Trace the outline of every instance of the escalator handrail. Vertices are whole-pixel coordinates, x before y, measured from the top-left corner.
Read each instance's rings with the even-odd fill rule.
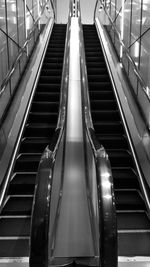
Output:
[[[120,44],[123,48],[123,50],[125,53],[132,66],[134,72],[137,78],[140,83],[143,90],[146,95],[146,96],[150,101],[150,90],[148,86],[146,84],[139,71],[139,70],[136,65],[134,61],[130,55],[129,51],[126,47],[122,40],[121,35],[118,30],[111,17],[107,11],[104,4],[101,0],[97,0],[95,7],[94,15],[94,19],[96,15],[96,11],[97,7],[99,1],[104,8],[104,10],[111,23],[113,28],[114,28],[116,34],[117,34]]]
[[[80,39],[81,47],[80,45],[81,53],[80,51],[81,59],[81,70],[82,92],[83,106],[84,112],[83,119],[87,133],[92,149],[95,160],[97,181],[98,204],[99,212],[99,224],[100,236],[99,243],[100,265],[102,267],[117,267],[118,263],[117,240],[117,224],[115,202],[114,192],[113,179],[112,175],[111,168],[108,156],[104,148],[97,139],[93,126],[91,115],[91,111],[89,97],[88,81],[86,65],[85,52],[84,46],[83,31],[81,22],[80,20],[80,25],[81,29],[80,34]]]
[[[69,47],[70,25],[70,18],[68,21],[66,34],[65,47],[62,75],[60,92],[61,91],[59,111],[58,120],[56,130],[52,140],[51,144],[47,147],[42,155],[40,162],[36,179],[35,191],[32,212],[31,230],[30,249],[30,267],[48,267],[49,249],[49,239],[48,241],[49,233],[50,207],[51,203],[51,197],[53,177],[53,172],[57,153],[63,133],[64,133],[66,117],[67,97],[68,86],[69,82]],[[54,233],[52,233],[53,238]],[[55,229],[52,230],[55,232]]]

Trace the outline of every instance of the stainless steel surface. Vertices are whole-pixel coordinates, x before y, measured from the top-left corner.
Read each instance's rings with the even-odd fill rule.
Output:
[[[79,44],[79,29],[78,18],[71,18],[71,25],[70,48],[70,59],[68,99],[67,114],[66,136],[64,168],[63,177],[63,184],[62,197],[56,233],[53,255],[55,257],[79,257],[94,256],[93,247],[93,243],[87,199],[84,157],[83,136],[82,123],[81,95],[80,78],[80,67]]]

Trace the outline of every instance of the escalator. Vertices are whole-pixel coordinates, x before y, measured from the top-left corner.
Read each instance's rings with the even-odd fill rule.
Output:
[[[29,113],[23,134],[15,163],[11,175],[6,199],[3,206],[0,219],[0,257],[12,258],[13,257],[29,257],[29,245],[30,227],[31,213],[34,190],[35,181],[37,170],[41,155],[45,148],[50,142],[52,136],[56,128],[59,108],[59,101],[64,52],[66,32],[66,25],[60,24],[62,25],[55,24],[51,36],[43,63],[40,75]]]
[[[124,127],[119,110],[115,96],[108,73],[102,50],[97,33],[96,29],[94,25],[84,25],[83,30],[85,46],[85,54],[86,58],[88,79],[90,99],[92,118],[96,134],[99,141],[105,148],[109,156],[114,180],[114,184],[117,214],[118,236],[118,250],[119,256],[150,256],[150,224],[142,192],[140,188],[138,176],[132,154],[129,145]]]

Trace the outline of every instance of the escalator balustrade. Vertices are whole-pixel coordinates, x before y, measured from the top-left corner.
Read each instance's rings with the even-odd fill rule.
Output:
[[[132,155],[129,146],[127,138],[116,100],[108,73],[102,50],[96,30],[95,25],[84,25],[83,28],[85,47],[85,54],[86,58],[88,79],[91,110],[93,122],[96,134],[100,142],[105,148],[109,156],[113,174],[117,214],[118,234],[118,250],[119,256],[150,256],[150,223],[142,193],[138,181],[138,177]]]
[[[29,257],[29,247],[30,225],[32,204],[34,191],[35,179],[40,158],[45,148],[49,144],[57,124],[59,104],[60,91],[63,61],[66,32],[66,25],[55,24],[51,36],[47,49],[40,75],[36,90],[25,127],[22,138],[17,157],[11,176],[11,179],[5,203],[1,213],[0,222],[0,257]]]

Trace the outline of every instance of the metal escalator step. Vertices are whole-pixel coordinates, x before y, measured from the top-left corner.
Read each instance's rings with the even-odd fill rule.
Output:
[[[0,240],[0,258],[13,258],[28,257],[29,255],[29,238],[25,238],[27,239],[22,239],[14,240],[10,239],[6,240]]]
[[[23,216],[27,215],[31,215],[32,205],[33,200],[33,196],[26,196],[22,195],[24,196],[12,196],[8,197],[8,199],[3,208],[1,215],[4,216],[8,215],[13,216],[17,216],[21,215]]]
[[[114,187],[117,189],[139,189],[139,184],[136,173],[135,172],[133,168],[125,167],[120,167],[116,166],[118,167],[112,167],[112,173],[114,181]]]
[[[117,111],[115,110],[92,110],[92,117],[93,121],[106,121],[104,122],[109,121],[120,121],[120,115],[117,109]]]
[[[115,100],[114,99],[112,100],[91,100],[91,105],[92,111],[95,110],[110,110],[108,109],[114,110],[118,110],[118,107]]]
[[[0,240],[3,237],[29,237],[30,233],[30,227],[31,217],[29,216],[21,216],[23,217],[16,216],[12,217],[7,216],[9,217],[0,217]]]
[[[102,57],[103,58],[104,57],[102,51],[101,50],[97,51],[94,49],[94,51],[92,51],[86,50],[86,55],[87,59],[89,57]]]
[[[56,83],[60,84],[61,80],[61,76],[60,75],[58,76],[52,76],[54,75],[50,76],[45,76],[47,75],[43,76],[40,76],[39,82],[45,84],[50,84],[48,83],[53,84],[58,84]]]
[[[96,133],[99,134],[105,134],[109,135],[110,133],[110,135],[114,134],[118,135],[120,134],[124,134],[123,124],[122,126],[121,122],[104,121],[93,121],[94,126],[95,130]]]
[[[56,76],[54,77],[59,76],[60,77],[62,73],[62,69],[59,68],[55,69],[48,68],[48,67],[47,65],[45,69],[45,66],[43,69],[42,67],[41,75],[42,77],[47,76]]]
[[[46,56],[46,58],[51,58],[51,57],[55,58],[53,57],[59,58],[63,58],[64,54],[63,51],[61,52],[62,51],[58,52],[54,51],[56,52],[51,51],[47,51]]]
[[[106,68],[106,65],[104,61],[100,62],[88,62],[88,64],[87,69],[98,68],[104,68],[102,67]]]
[[[46,112],[30,112],[29,116],[29,120],[31,124],[32,122],[34,123],[38,122],[39,123],[52,123],[52,124],[57,121],[58,113]]]
[[[20,149],[20,153],[42,153],[46,147],[50,142],[50,138],[44,138],[32,137],[28,138],[30,137],[27,137],[23,138],[23,139],[21,143]]]
[[[8,193],[11,195],[19,195],[17,194],[26,195],[30,195],[34,194],[35,183],[36,177],[36,172],[16,172],[18,173],[14,173],[11,179],[11,180]]]
[[[55,64],[59,63],[63,63],[63,57],[45,57],[44,59],[44,63],[57,63]]]
[[[90,44],[85,45],[85,51],[86,53],[95,51],[95,52],[99,51],[98,52],[102,50],[99,48],[100,43],[98,42],[97,41],[95,45],[95,43],[88,45]]]
[[[46,62],[48,63],[45,62],[42,66],[42,71],[44,69],[48,69],[46,68],[51,69],[61,69],[62,71],[62,63],[50,63]]]
[[[93,101],[97,99],[97,100],[101,99],[102,100],[112,100],[114,99],[114,95],[112,91],[106,90],[101,90],[101,86],[98,86],[97,91],[95,90],[94,89],[89,92],[90,97],[91,101]],[[107,88],[107,87],[105,84],[106,88]],[[99,91],[98,89],[99,87]]]
[[[114,149],[108,149],[106,150],[109,156],[110,162],[112,167],[134,167],[132,158],[130,152],[128,150]]]
[[[88,79],[89,83],[92,82],[97,82],[101,83],[102,82],[106,82],[108,78],[108,74],[104,74],[98,75],[94,74],[96,75],[93,74],[92,75],[88,75]]]
[[[47,49],[49,50],[52,49],[59,50],[59,48],[63,48],[64,50],[65,44],[58,40],[52,40],[52,38],[49,44]]]
[[[130,190],[125,190],[121,189],[123,190],[115,190],[115,192],[116,206],[117,210],[145,210],[145,205],[143,199],[142,199],[140,194],[139,191],[134,189]]]
[[[121,256],[135,257],[136,256],[148,256],[149,258],[150,250],[150,232],[140,232],[134,231],[136,232],[120,233],[118,235],[118,255]]]
[[[128,147],[128,145],[126,137],[123,135],[110,135],[112,136],[106,135],[100,135],[96,134],[97,137],[99,141],[104,147],[106,150],[109,149],[127,149]]]
[[[90,82],[89,80],[89,87],[90,93],[91,95],[91,91],[108,91],[112,90],[112,87],[110,81],[107,79],[103,81],[102,80],[99,82],[92,81]]]
[[[52,113],[54,112],[55,114],[58,110],[59,106],[59,102],[52,102],[48,101],[50,102],[46,101],[48,102],[45,101],[41,102],[43,101],[39,102],[39,101],[37,102],[33,102],[32,105],[32,112],[37,112],[46,113],[44,112]]]
[[[103,66],[99,67],[96,67],[98,68],[92,67],[88,67],[87,70],[88,75],[103,75],[107,74],[107,69],[105,65],[105,67]]]
[[[135,211],[135,213],[134,210],[131,212],[124,211],[122,212],[117,212],[117,220],[118,230],[124,231],[129,230],[150,230],[150,226],[149,219],[145,211]]]
[[[99,56],[95,56],[94,58],[94,56],[90,56],[86,57],[87,64],[90,62],[104,62],[104,57],[100,55]]]
[[[52,124],[48,123],[39,124],[41,123],[35,123],[29,124],[29,122],[26,126],[24,134],[27,137],[33,137],[34,139],[35,135],[37,137],[41,137],[39,138],[43,137],[43,138],[47,137],[52,136],[55,130],[57,124],[55,123]]]
[[[41,92],[37,92],[34,98],[34,101],[43,102],[41,101],[55,102],[59,101],[60,94],[59,92],[55,92],[49,91],[49,92],[47,91],[51,89],[48,85],[48,84],[46,85],[40,84]],[[60,90],[60,85],[59,83],[57,89],[54,84],[54,87],[52,87],[52,90]]]
[[[15,165],[14,172],[35,172],[37,171],[41,156],[41,153],[37,154],[20,154],[17,158],[17,160]]]

